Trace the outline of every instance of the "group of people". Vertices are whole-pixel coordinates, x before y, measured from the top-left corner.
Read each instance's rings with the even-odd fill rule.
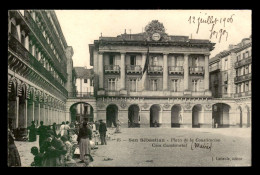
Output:
[[[37,139],[37,135],[39,135],[39,148],[35,146],[31,148],[31,152],[34,156],[34,160],[30,166],[49,167],[77,166],[79,165],[84,166],[92,166],[93,157],[91,155],[91,148],[93,148],[93,143],[96,149],[100,140],[102,145],[106,145],[106,134],[107,130],[106,123],[101,120],[92,122],[83,121],[85,122],[62,122],[59,129],[55,123],[49,126],[44,125],[43,121],[40,122],[40,126],[37,128],[34,121],[32,121],[32,125],[28,127],[29,132],[28,141],[31,142],[35,142]],[[21,163],[19,153],[14,143],[15,138],[12,134],[10,129],[8,130],[9,136],[9,153],[10,151],[9,159],[10,161],[9,166],[21,166]],[[77,148],[79,151],[79,155],[80,163],[84,164],[77,164],[74,159],[76,150]],[[115,132],[120,132],[120,122],[117,122],[117,127]]]

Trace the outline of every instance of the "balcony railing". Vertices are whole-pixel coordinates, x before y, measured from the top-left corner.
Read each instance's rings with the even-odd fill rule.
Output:
[[[65,69],[61,68],[61,64],[57,59],[53,52],[53,51],[50,46],[47,42],[38,26],[32,18],[29,12],[27,11],[26,10],[24,15],[25,19],[29,24],[33,31],[37,36],[43,44],[46,49],[52,58],[51,59],[54,63],[55,64],[55,68],[60,72],[61,72],[65,79],[66,79],[66,73]]]
[[[170,74],[183,74],[184,71],[182,66],[170,66],[168,67],[169,73]]]
[[[234,97],[237,97],[235,98],[240,97],[251,96],[251,91],[245,91],[247,92],[242,92],[234,94]]]
[[[251,56],[246,58],[245,58],[236,62],[235,63],[235,68],[237,68],[243,66],[247,64],[250,64],[252,61],[252,57]]]
[[[202,66],[199,66],[195,67],[190,67],[190,74],[204,74],[204,70]]]
[[[235,83],[237,83],[245,81],[251,80],[251,73],[244,75],[235,77],[234,79]]]
[[[141,74],[142,73],[142,69],[140,65],[126,65],[126,72],[129,74],[133,73],[134,74]]]
[[[209,72],[217,71],[220,70],[220,65],[218,63],[217,65],[209,67]]]
[[[67,90],[52,76],[51,72],[47,71],[39,61],[23,46],[16,38],[11,35],[9,35],[9,45],[8,45],[10,48],[12,50],[21,57],[21,59],[38,71],[38,73],[42,75],[67,96]]]
[[[159,74],[163,73],[163,67],[161,66],[149,66],[148,69],[148,73],[151,74]]]
[[[233,98],[234,96],[234,94],[232,93],[223,93],[219,96],[221,96],[221,98]]]
[[[94,92],[69,92],[68,95],[69,98],[87,98],[94,97]]]
[[[119,73],[120,72],[120,68],[119,65],[106,65],[104,66],[105,72],[106,73]]]

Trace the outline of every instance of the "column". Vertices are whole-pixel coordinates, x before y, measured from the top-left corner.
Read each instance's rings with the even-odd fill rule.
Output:
[[[40,108],[41,105],[39,101],[38,106],[38,123],[40,126],[41,118],[41,108],[40,110],[41,106]]]
[[[120,72],[121,86],[121,90],[125,90],[125,54],[127,53],[121,52],[121,57]]]
[[[188,90],[189,78],[189,70],[188,57],[189,55],[188,54],[184,54],[184,65],[183,63],[184,69],[184,91],[188,91],[189,89]]]
[[[204,64],[205,62],[204,69],[204,90],[207,91],[209,90],[209,55],[205,55],[205,60]]]
[[[15,109],[16,107],[15,112],[16,110],[15,117],[15,128],[18,128],[18,121],[19,117],[18,119],[19,115],[19,97],[16,97],[16,102]]]
[[[24,123],[24,128],[27,128],[28,124],[27,126],[28,115],[28,111],[27,108],[28,104],[28,100],[26,99],[25,98],[25,103],[24,110],[25,108],[24,115],[25,115],[24,120],[25,120]],[[27,130],[26,131],[27,133]]]
[[[28,108],[27,117],[28,115],[27,120],[27,125],[30,125],[33,120],[34,122],[34,101],[32,100],[28,100]]]
[[[168,89],[168,65],[167,67],[168,63],[167,65],[168,61],[168,53],[163,53],[163,90],[167,91]]]
[[[143,74],[142,79],[142,90],[146,90],[146,85],[147,71]],[[145,65],[146,57],[146,53],[142,53],[142,72],[143,70]],[[149,59],[148,57],[147,59]]]
[[[104,88],[103,83],[104,73],[103,58],[103,52],[99,52],[98,55],[98,60],[99,74],[99,89],[103,89]]]

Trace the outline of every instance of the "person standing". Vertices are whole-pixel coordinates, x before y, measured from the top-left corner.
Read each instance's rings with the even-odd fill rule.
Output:
[[[21,167],[21,162],[19,153],[16,146],[14,142],[14,138],[15,139],[12,132],[11,131],[9,127],[8,130],[8,166],[11,167]]]
[[[70,130],[69,121],[67,121],[65,127],[64,126],[65,131],[64,135],[69,135]]]
[[[34,120],[33,122],[32,120],[31,125],[32,126],[28,127],[29,133],[29,142],[33,142],[36,141],[36,128]]]
[[[83,126],[84,127],[80,128],[79,133],[77,140],[79,144],[80,156],[81,163],[85,162],[84,161],[84,155],[86,154],[90,154],[91,150],[90,141],[92,138],[92,133],[91,129],[86,125],[88,125],[86,121],[83,122]]]
[[[65,132],[65,122],[63,121],[60,127],[60,135],[63,136]]]
[[[106,139],[106,133],[107,129],[106,124],[102,121],[104,120],[99,120],[100,122],[99,130],[101,142],[101,146],[102,145],[106,144],[105,145],[107,144]]]
[[[56,134],[57,127],[55,121],[52,126],[52,130],[53,132],[55,137],[57,137],[57,132]]]
[[[116,124],[116,126],[117,124],[115,133],[121,133],[121,123],[118,119]]]
[[[39,141],[39,147],[41,152],[41,149],[42,145],[46,138],[46,133],[47,131],[46,126],[43,125],[43,120],[42,122],[41,120],[40,125],[38,129]]]

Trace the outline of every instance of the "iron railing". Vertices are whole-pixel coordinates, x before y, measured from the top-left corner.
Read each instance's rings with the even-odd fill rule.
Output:
[[[140,65],[126,65],[126,72],[129,73],[142,73],[142,69]]]
[[[163,67],[161,66],[149,66],[148,69],[148,73],[162,73],[163,71]]]
[[[235,63],[235,68],[237,68],[251,63],[252,61],[252,57],[250,56],[248,57],[243,59],[236,62]]]
[[[66,95],[68,95],[67,92],[67,90],[52,76],[51,72],[47,71],[39,61],[23,46],[15,37],[10,34],[8,37],[9,37],[9,43],[8,45],[11,50],[12,50],[21,57],[21,59],[38,71],[38,73],[42,75],[48,80],[55,86],[60,90]]]
[[[251,80],[251,73],[244,75],[235,77],[234,79],[235,83],[238,83],[239,82]]]
[[[202,66],[198,66],[194,67],[190,67],[190,74],[204,74],[204,70]]]
[[[209,67],[209,71],[211,72],[215,71],[220,70],[220,65],[218,63],[217,65]]]
[[[170,66],[168,67],[169,73],[170,74],[183,74],[184,71],[182,66]]]
[[[71,98],[87,98],[94,97],[94,92],[68,92],[68,97]]]
[[[106,65],[104,66],[105,72],[106,73],[119,73],[120,72],[120,68],[119,65]]]

